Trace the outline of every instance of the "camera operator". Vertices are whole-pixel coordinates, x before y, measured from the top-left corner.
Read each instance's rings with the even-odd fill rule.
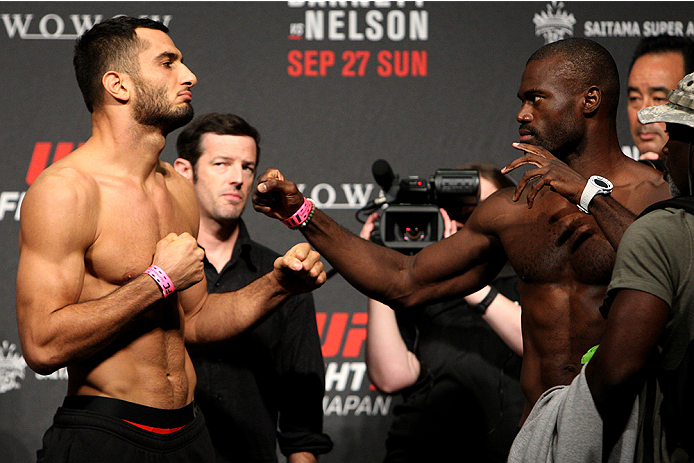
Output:
[[[396,312],[380,302],[370,299],[366,347],[368,373],[374,385],[384,393],[402,393],[405,402],[394,409],[395,418],[388,433],[385,462],[453,461],[463,448],[472,462],[504,462],[514,437],[523,411],[524,401],[519,382],[522,348],[520,325],[520,307],[512,301],[518,301],[518,279],[509,267],[500,273],[493,286],[487,286],[469,296],[407,312]],[[484,199],[499,188],[514,184],[495,167],[481,164],[472,164],[461,168],[479,170],[479,198]],[[442,207],[441,214],[445,224],[445,238],[465,224],[452,219]],[[359,236],[373,240],[378,214],[374,213],[367,220]],[[452,214],[462,220],[460,209]],[[475,206],[465,206],[469,214]],[[500,330],[496,335],[490,326]]]

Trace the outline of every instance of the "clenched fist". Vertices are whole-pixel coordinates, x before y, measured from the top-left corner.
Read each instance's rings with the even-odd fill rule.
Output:
[[[273,218],[283,220],[291,216],[300,208],[304,201],[304,197],[299,191],[295,183],[286,180],[279,170],[270,168],[264,174],[259,177],[252,199],[255,210]]]
[[[175,290],[184,290],[201,281],[204,275],[204,268],[202,260],[204,256],[204,251],[199,247],[195,238],[187,232],[180,235],[171,233],[157,243],[152,263],[165,271],[173,283]]]
[[[320,254],[312,249],[308,243],[299,243],[291,248],[285,255],[277,258],[274,263],[273,275],[282,287],[290,293],[295,294],[309,292],[319,287],[326,281],[327,277],[322,263],[320,260]]]

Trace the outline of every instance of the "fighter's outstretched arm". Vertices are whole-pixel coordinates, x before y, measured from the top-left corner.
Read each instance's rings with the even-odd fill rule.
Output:
[[[412,306],[443,299],[450,296],[471,293],[490,281],[500,271],[499,261],[493,259],[498,248],[493,246],[494,239],[469,227],[464,232],[426,247],[415,256],[408,256],[360,238],[335,222],[317,208],[308,225],[300,229],[306,238],[339,273],[351,284],[361,292],[372,298],[388,303],[391,307]],[[268,169],[259,179],[253,198],[255,209],[273,218],[286,219],[299,209],[304,199],[293,182],[286,181],[280,172],[275,169]],[[501,267],[505,262],[505,256],[501,250]]]
[[[203,344],[223,341],[243,332],[261,320],[290,296],[311,291],[321,286],[327,279],[319,254],[311,249],[309,243],[299,243],[293,247],[284,255],[276,259],[273,270],[246,286],[234,292],[207,294],[206,280],[180,294],[179,299],[183,307],[186,319],[185,332],[186,343],[194,344]]]

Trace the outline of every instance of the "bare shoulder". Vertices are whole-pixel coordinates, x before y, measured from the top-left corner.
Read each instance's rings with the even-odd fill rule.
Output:
[[[508,187],[496,191],[479,204],[476,208],[466,224],[481,232],[496,234],[501,229],[508,225],[512,225],[519,220],[518,212],[523,212],[527,213],[527,207],[519,207],[520,204],[525,204],[525,194],[517,201],[513,202],[513,196],[515,191],[515,187]]]
[[[638,213],[648,206],[656,202],[670,197],[670,189],[663,177],[663,173],[643,163],[630,159],[617,182],[615,182],[615,193],[622,197],[624,206],[636,213]],[[619,194],[616,192],[622,190]]]
[[[62,204],[66,208],[97,202],[99,190],[95,177],[84,170],[70,164],[54,164],[42,172],[28,190],[23,203],[35,206],[57,205]]]
[[[86,171],[70,163],[55,163],[41,173],[28,190],[22,202],[20,218],[21,240],[36,238],[46,242],[45,235],[61,236],[68,235],[73,242],[82,241],[87,246],[96,238],[99,212],[100,190],[95,178]]]
[[[197,204],[196,196],[193,186],[187,179],[177,172],[171,164],[164,161],[160,161],[158,170],[161,174],[166,182],[167,188],[174,198],[175,198],[179,201],[188,202]]]
[[[656,175],[647,177],[643,179],[635,185],[635,188],[642,190],[644,194],[655,195],[659,199],[666,199],[670,197],[669,186],[662,176],[662,173],[648,167],[647,168],[656,172]]]
[[[518,204],[525,201],[526,192],[525,189],[518,201],[514,201],[513,198],[516,188],[515,186],[500,189],[494,192],[478,205],[476,209],[483,210],[486,214],[499,215],[503,215],[515,213],[517,209]]]
[[[647,186],[648,184],[652,188],[658,188],[663,185],[667,185],[663,178],[663,173],[646,164],[634,160],[626,157],[620,165],[620,173],[615,179],[611,179],[615,186],[627,186],[636,187],[642,185]]]
[[[647,182],[651,183],[655,187],[659,187],[663,185],[667,185],[664,179],[663,173],[647,164],[641,162],[635,161],[633,165],[635,170],[638,174],[637,178],[641,179],[642,182]]]

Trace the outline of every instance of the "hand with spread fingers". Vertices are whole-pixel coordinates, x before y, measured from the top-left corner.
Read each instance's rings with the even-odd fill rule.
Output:
[[[538,169],[528,170],[519,181],[513,197],[514,202],[518,200],[529,182],[534,181],[527,195],[527,207],[532,208],[535,198],[542,188],[547,186],[553,191],[561,195],[574,204],[579,204],[582,193],[588,180],[570,167],[564,162],[558,159],[547,150],[539,146],[522,143],[513,143],[514,148],[524,151],[524,155],[514,160],[501,170],[505,175],[523,165],[529,164],[536,165]]]

